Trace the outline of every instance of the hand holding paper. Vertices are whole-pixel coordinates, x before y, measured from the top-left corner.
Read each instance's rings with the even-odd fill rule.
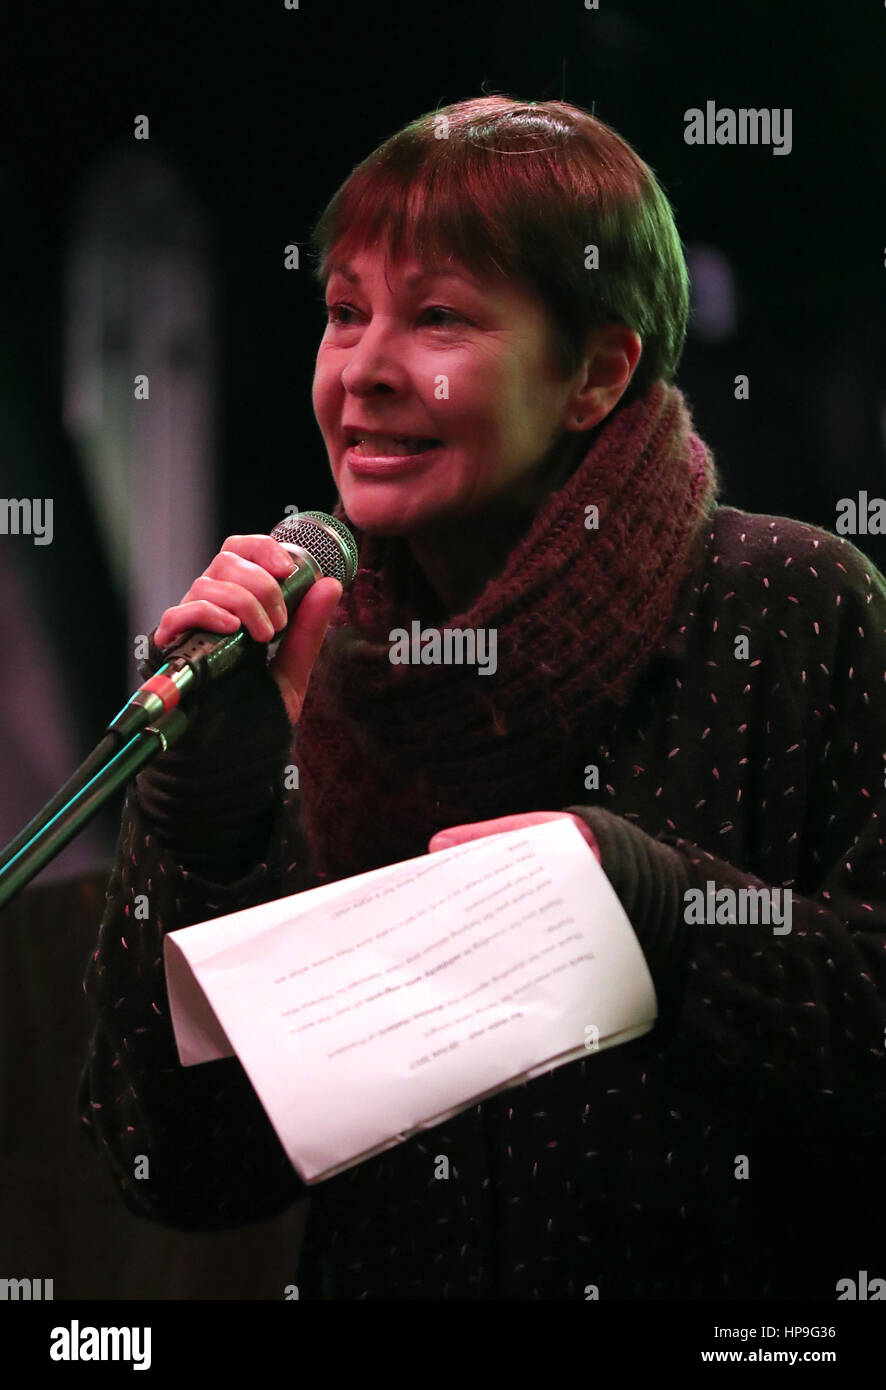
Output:
[[[588,1054],[590,1037],[596,1050],[648,1032],[657,1014],[654,988],[639,944],[614,891],[571,817],[559,816],[540,825],[492,835],[172,933],[165,938],[164,951],[173,1024],[183,1066],[237,1053],[294,1167],[307,1184],[334,1175],[499,1091]]]
[[[511,815],[481,822],[475,822],[449,828],[434,835],[428,845],[429,852],[434,853],[485,836],[525,828],[565,816],[574,823],[593,851],[598,861],[602,862],[599,846],[589,826],[577,816],[569,812],[553,811],[534,811]]]

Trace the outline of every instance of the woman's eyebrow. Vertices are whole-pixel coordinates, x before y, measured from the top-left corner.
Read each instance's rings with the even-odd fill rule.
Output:
[[[456,279],[473,288],[477,288],[476,282],[471,278],[457,271],[442,267],[436,268],[428,268],[411,272],[405,276],[403,281],[404,285],[410,288],[417,284],[430,279]],[[339,274],[350,283],[358,286],[361,282],[360,276],[348,265],[343,263],[336,263],[330,266],[329,280],[334,274]]]

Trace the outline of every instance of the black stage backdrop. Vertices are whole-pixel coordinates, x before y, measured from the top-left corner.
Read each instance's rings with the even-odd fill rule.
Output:
[[[11,836],[96,742],[134,679],[126,586],[112,576],[105,526],[64,418],[68,259],[85,191],[109,161],[132,149],[135,116],[150,115],[152,149],[202,212],[211,245],[211,282],[216,296],[213,477],[217,532],[269,530],[288,503],[327,508],[335,496],[310,401],[311,372],[323,320],[306,263],[296,276],[282,268],[285,243],[305,244],[311,223],[344,177],[381,139],[421,112],[486,91],[533,101],[561,97],[597,111],[651,163],[671,199],[700,287],[711,264],[735,303],[719,321],[699,302],[679,378],[727,482],[724,501],[754,511],[794,516],[833,529],[839,497],[884,493],[884,364],[882,168],[883,6],[851,4],[814,11],[806,4],[751,0],[737,9],[709,5],[500,3],[490,0],[408,9],[391,3],[156,4],[134,8],[103,0],[80,6],[33,0],[6,8],[2,84],[7,108],[0,130],[0,402],[0,493],[55,498],[55,542],[40,549],[22,537],[0,536],[8,579],[3,606],[4,667],[37,635],[60,700],[55,752],[33,771],[49,732],[28,722],[27,683],[2,710],[2,811]],[[119,817],[119,799],[84,840],[0,916],[0,1276],[54,1277],[57,1298],[280,1298],[295,1269],[302,1210],[263,1226],[204,1238],[165,1231],[129,1216],[77,1125],[74,1092],[90,1026],[79,984],[97,932]],[[848,1154],[838,1134],[822,1134],[786,1184],[786,1219],[813,1250],[821,1211],[843,1193],[841,1258],[848,1272],[869,1266],[871,1201],[880,1190],[876,1135]],[[687,147],[682,112],[711,98],[721,106],[792,108],[794,149],[782,159],[769,150]],[[886,537],[858,535],[854,542],[886,569]],[[750,377],[750,399],[734,399],[737,373]],[[848,1230],[857,1231],[858,1263],[848,1257]],[[153,616],[181,596],[169,587]]]

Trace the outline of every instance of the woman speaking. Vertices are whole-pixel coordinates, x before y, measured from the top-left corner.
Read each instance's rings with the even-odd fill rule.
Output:
[[[97,1021],[82,1080],[81,1113],[127,1204],[142,1216],[186,1230],[212,1230],[266,1218],[312,1196],[299,1295],[332,1298],[695,1298],[807,1296],[801,1258],[777,1265],[786,1237],[775,1231],[771,1252],[742,1250],[742,1231],[760,1226],[761,1183],[742,1181],[741,1158],[759,1175],[773,1121],[877,1084],[886,1024],[886,858],[882,841],[886,582],[854,545],[810,524],[718,506],[718,473],[674,379],[687,329],[688,277],[670,206],[652,172],[611,128],[572,104],[484,97],[430,112],[391,137],[351,173],[317,223],[314,251],[329,314],[317,357],[312,400],[338,493],[335,514],[355,532],[360,566],[350,587],[325,578],[307,594],[270,663],[219,685],[183,742],[142,772],[128,795],[104,920],[85,984]],[[576,819],[625,909],[653,977],[660,1015],[651,1033],[516,1086],[316,1186],[301,1184],[237,1059],[183,1070],[171,1031],[162,961],[165,932],[440,848],[560,815]],[[269,643],[287,624],[278,582],[292,563],[270,536],[232,536],[152,635],[152,662],[187,629],[237,630]],[[496,634],[495,669],[391,660],[391,635],[415,623]],[[687,906],[737,900],[750,889],[788,904],[781,926]],[[135,1177],[137,1155],[149,1156],[150,1177]]]

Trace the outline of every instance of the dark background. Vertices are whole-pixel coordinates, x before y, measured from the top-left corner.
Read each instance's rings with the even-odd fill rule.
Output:
[[[562,98],[597,112],[650,163],[671,199],[685,245],[716,248],[730,265],[738,303],[735,325],[718,341],[691,328],[679,379],[725,479],[723,501],[748,510],[795,517],[833,529],[839,497],[886,494],[883,161],[884,9],[873,3],[830,6],[753,0],[742,5],[609,3],[463,3],[407,8],[387,3],[303,3],[299,10],[229,3],[60,5],[35,0],[6,10],[0,147],[0,492],[55,498],[55,544],[38,549],[23,537],[0,537],[24,588],[4,603],[5,667],[15,662],[19,631],[40,631],[72,712],[61,782],[97,740],[133,678],[125,599],[110,578],[76,450],[62,424],[64,266],[77,210],[89,179],[117,150],[131,150],[134,116],[150,115],[152,152],[160,152],[207,215],[218,302],[218,541],[231,531],[270,530],[288,503],[328,509],[335,494],[310,399],[313,361],[323,322],[306,256],[298,273],[283,269],[284,244],[305,246],[314,220],[353,166],[406,121],[437,106],[487,92],[529,100]],[[87,1032],[78,980],[100,916],[100,895],[85,887],[65,926],[48,925],[59,902],[45,885],[29,907],[7,915],[6,1061],[38,1034],[51,1052],[0,1082],[8,1207],[0,1235],[0,1274],[68,1275],[69,1294],[114,1296],[108,1281],[132,1294],[218,1296],[219,1257],[198,1237],[171,1237],[181,1277],[170,1279],[167,1237],[143,1231],[116,1203],[71,1124],[73,1081]],[[779,157],[768,147],[697,147],[684,144],[684,111],[712,99],[721,107],[793,108],[793,150]],[[26,776],[12,740],[0,776],[7,826],[23,824],[52,792]],[[120,800],[102,815],[77,859],[71,846],[54,871],[95,866],[94,885],[108,875]],[[81,1254],[87,1228],[116,1250],[116,1276]],[[886,537],[857,536],[854,543],[886,569]],[[735,401],[733,377],[741,371],[750,377],[750,400]],[[13,703],[3,710],[8,735],[25,711]]]
[[[5,538],[30,577],[55,649],[69,675],[81,757],[127,692],[129,638],[121,598],[107,580],[74,457],[60,424],[64,256],[82,189],[92,172],[116,149],[133,147],[133,117],[150,114],[152,150],[161,151],[208,214],[220,304],[219,532],[269,530],[297,491],[300,506],[330,506],[335,492],[309,398],[313,361],[323,322],[306,256],[298,273],[283,269],[283,246],[293,241],[305,248],[313,220],[351,169],[385,137],[420,112],[488,90],[535,101],[559,96],[596,111],[649,161],[671,198],[684,244],[713,246],[726,255],[735,277],[738,315],[734,333],[717,343],[690,332],[679,379],[727,483],[723,500],[749,510],[794,516],[834,529],[838,497],[884,493],[886,331],[883,310],[883,12],[872,5],[819,6],[753,0],[736,11],[703,4],[603,4],[597,13],[576,3],[449,3],[442,11],[326,1],[292,10],[219,3],[63,6],[36,1],[12,14],[3,77],[7,107],[0,158],[2,319],[17,410],[26,402],[36,426],[31,450],[13,452],[1,437],[0,478],[8,495],[54,495],[58,544],[42,548]],[[786,157],[765,147],[687,146],[683,111],[710,98],[719,106],[793,108],[793,149]],[[860,535],[855,542],[886,569],[886,538]],[[735,401],[733,379],[739,371],[750,375],[750,400]],[[73,568],[77,594],[58,587]]]

